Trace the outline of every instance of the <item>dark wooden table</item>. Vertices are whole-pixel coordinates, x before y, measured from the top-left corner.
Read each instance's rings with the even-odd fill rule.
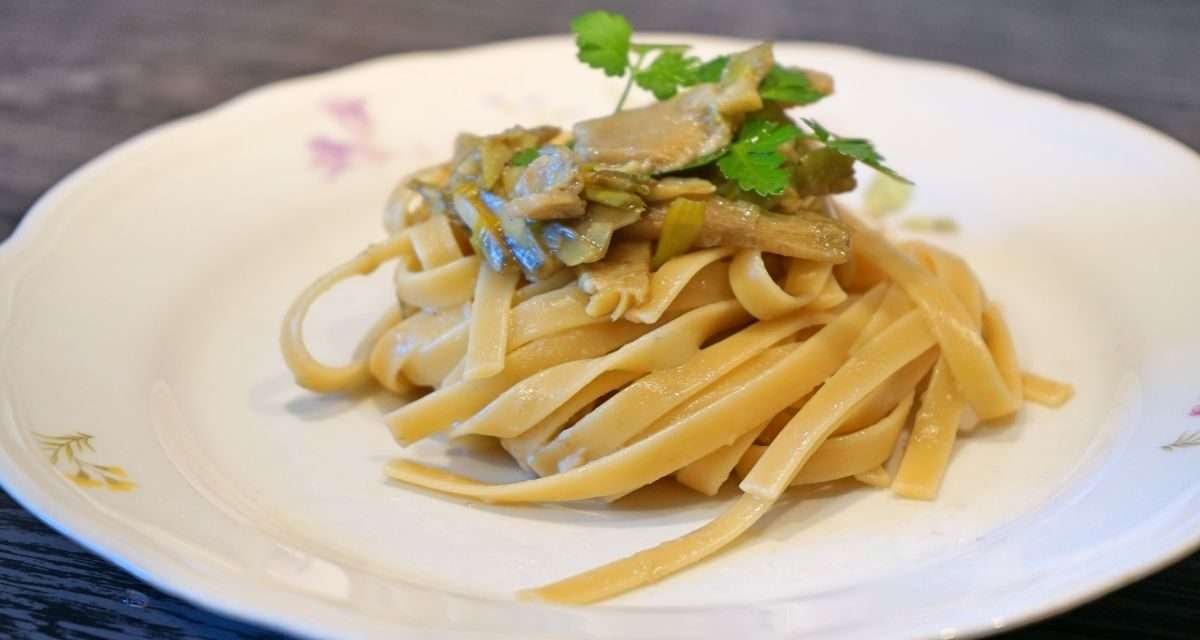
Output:
[[[226,1],[124,0],[118,1],[0,0],[0,240],[7,237],[36,198],[66,173],[108,147],[148,127],[205,108],[264,83],[399,51],[450,47],[565,30],[568,19],[592,2],[408,2]],[[630,16],[637,28],[706,32],[761,38],[823,40],[862,46],[890,53],[955,62],[986,70],[1008,79],[1110,107],[1151,124],[1197,149],[1200,144],[1200,1],[1023,1],[1009,2],[914,0],[866,2],[827,0],[796,2],[742,0],[704,3],[679,2],[603,3]],[[198,609],[145,584],[52,531],[0,491],[0,637],[57,638],[273,638],[278,634]],[[1069,613],[1010,634],[1006,638],[1200,638],[1200,557],[1199,553],[1158,574]]]

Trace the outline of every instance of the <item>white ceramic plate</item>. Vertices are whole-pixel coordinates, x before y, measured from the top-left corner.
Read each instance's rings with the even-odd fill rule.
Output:
[[[311,278],[380,236],[380,206],[397,176],[445,155],[456,131],[494,131],[513,123],[566,123],[610,108],[620,84],[579,65],[566,38],[546,38],[459,51],[394,57],[260,89],[215,110],[154,130],[98,158],[44,196],[0,254],[0,476],[6,489],[49,523],[158,586],[225,613],[313,636],[418,638],[953,637],[1009,628],[1111,590],[1187,553],[1200,539],[1200,445],[1200,376],[1200,259],[1200,160],[1194,152],[1145,127],[1104,110],[1009,85],[973,71],[825,45],[781,44],[778,58],[833,72],[840,93],[811,111],[834,130],[871,137],[919,185],[913,213],[954,216],[963,230],[943,241],[969,258],[995,298],[1005,302],[1027,367],[1075,382],[1079,395],[1062,411],[1029,408],[1014,427],[977,433],[960,441],[939,501],[902,501],[881,490],[825,491],[788,501],[732,550],[662,583],[592,608],[570,609],[515,602],[512,591],[564,576],[693,529],[725,504],[663,489],[614,507],[488,507],[387,484],[380,466],[401,452],[379,422],[386,398],[317,398],[294,387],[277,351],[276,331],[287,302]],[[346,286],[319,306],[311,330],[320,354],[336,357],[391,295],[378,278]],[[407,452],[493,478],[513,477],[504,467],[429,443]],[[704,52],[729,51],[746,43],[677,35]],[[63,448],[68,441],[94,483],[80,481]]]

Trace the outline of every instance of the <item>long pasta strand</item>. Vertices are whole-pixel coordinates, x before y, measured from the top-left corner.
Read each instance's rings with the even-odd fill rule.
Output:
[[[890,278],[902,287],[921,311],[937,339],[954,375],[955,382],[981,419],[994,418],[1010,414],[1018,408],[1020,400],[1007,386],[987,347],[961,302],[946,285],[889,243],[877,232],[848,216],[856,230],[855,243],[864,255],[886,272]]]
[[[493,377],[480,380],[464,381],[449,385],[404,406],[384,417],[396,440],[404,444],[411,443],[448,428],[455,422],[467,419],[513,385],[535,373],[552,366],[575,359],[598,356],[618,348],[652,329],[651,326],[632,323],[607,323],[582,327],[553,335],[525,346],[509,354],[504,371]]]
[[[913,406],[913,392],[907,395],[884,416],[874,424],[853,433],[827,438],[792,480],[790,486],[820,483],[862,474],[868,474],[886,462]],[[755,445],[747,448],[743,456],[735,465],[739,473],[746,476],[760,459],[767,447]]]
[[[598,398],[635,380],[641,374],[625,371],[611,371],[601,375],[582,389],[548,416],[526,431],[514,437],[501,439],[501,444],[522,467],[528,470],[535,470],[531,463],[531,457],[560,431],[568,421],[586,407],[593,405]]]
[[[715,553],[735,540],[763,516],[778,497],[778,492],[764,496],[747,492],[716,519],[689,534],[555,583],[524,592],[524,596],[553,602],[581,604],[601,600],[662,579]],[[755,471],[770,485],[787,485],[795,474],[788,465],[769,463],[755,465]],[[771,461],[785,457],[792,440],[786,436],[781,443],[779,438],[767,450],[763,457]],[[908,337],[912,331],[892,331],[894,335],[887,345]],[[828,400],[832,405],[849,404],[846,397],[833,397]],[[901,321],[898,326],[923,328],[918,321]],[[857,393],[848,386],[829,396],[844,392],[851,398]],[[933,337],[926,334],[928,344],[933,344]],[[782,436],[789,435],[786,428]],[[830,388],[828,382],[822,389]]]
[[[540,464],[560,467],[560,462],[570,460],[573,466],[611,453],[655,420],[725,374],[786,337],[800,330],[830,320],[825,313],[798,313],[775,321],[759,322],[703,350],[677,367],[654,372],[627,388],[561,435],[537,455]]]
[[[454,435],[476,434],[510,437],[517,435],[550,413],[559,405],[596,377],[607,371],[618,370],[645,372],[668,368],[688,359],[698,351],[702,342],[715,333],[733,328],[748,321],[750,317],[735,300],[711,304],[689,312],[602,358],[570,362],[540,371],[507,392],[487,407],[462,423],[452,431]]]
[[[954,384],[947,363],[941,359],[935,367],[930,383],[922,399],[920,408],[900,466],[892,485],[896,494],[904,497],[929,500],[935,497],[942,480],[955,440],[965,403]]]
[[[509,342],[512,297],[520,278],[520,273],[515,270],[499,272],[484,268],[480,273],[476,285],[472,307],[463,377],[466,381],[490,377],[502,372]]]
[[[769,510],[774,501],[745,494],[717,518],[695,531],[633,555],[552,584],[522,592],[522,596],[526,598],[565,604],[585,604],[605,599],[660,580],[710,556],[737,539]]]
[[[296,299],[285,314],[280,333],[280,345],[283,356],[297,383],[310,390],[324,392],[343,391],[361,386],[371,381],[368,361],[369,351],[383,334],[400,320],[399,309],[392,309],[368,331],[357,347],[352,362],[342,366],[328,366],[313,358],[304,341],[303,324],[309,310],[319,297],[344,280],[356,275],[369,275],[385,262],[410,254],[412,249],[409,229],[393,235],[386,241],[371,245],[358,255],[328,272],[309,285]]]
[[[816,386],[844,362],[850,345],[875,310],[883,294],[882,287],[867,295],[785,358],[758,377],[701,410],[657,433],[612,454],[557,475],[505,485],[489,485],[405,460],[393,460],[385,470],[393,479],[448,493],[499,502],[566,501],[622,494],[644,486],[681,468],[717,449],[764,422]]]
[[[761,497],[774,499],[778,497],[824,440],[828,437],[856,404],[903,366],[934,345],[935,341],[919,312],[914,311],[902,318],[862,348],[821,387],[777,437],[759,462],[740,484],[743,491]]]

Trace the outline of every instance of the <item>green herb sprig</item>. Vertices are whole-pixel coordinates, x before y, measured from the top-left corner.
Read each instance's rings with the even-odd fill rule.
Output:
[[[741,189],[765,196],[777,195],[783,192],[789,183],[790,171],[784,166],[785,158],[779,151],[780,146],[797,138],[801,132],[797,127],[768,120],[750,119],[743,124],[736,139],[729,147],[726,153],[717,160],[717,166],[724,176],[736,182]]]
[[[633,42],[633,27],[623,15],[597,10],[581,14],[571,21],[579,60],[611,77],[628,77],[615,111],[621,111],[635,83],[662,101],[675,96],[680,89],[698,84],[719,82],[730,57],[719,56],[707,61],[688,55],[689,45]],[[691,169],[715,160],[722,174],[743,189],[765,196],[778,195],[786,189],[790,178],[790,171],[778,147],[796,139],[815,140],[842,155],[863,163],[900,182],[913,184],[885,163],[885,157],[867,139],[843,137],[833,133],[812,119],[802,120],[809,130],[788,124],[751,117],[743,125],[733,143],[723,152],[689,165]],[[759,85],[759,96],[783,106],[808,105],[825,97],[804,71],[775,65]],[[521,157],[516,161],[527,163],[533,157]]]
[[[811,118],[806,118],[801,121],[811,129],[811,133],[804,133],[801,137],[819,141],[827,147],[863,163],[888,176],[898,181],[911,185],[912,181],[897,172],[886,164],[884,156],[880,154],[871,142],[863,138],[847,138],[836,135]]]
[[[659,99],[671,98],[681,86],[691,86],[698,82],[696,71],[700,66],[700,60],[683,54],[691,47],[686,45],[632,42],[633,28],[623,15],[597,10],[578,15],[569,25],[576,38],[578,59],[591,67],[600,69],[609,77],[629,76],[615,110],[621,110],[634,83],[650,91]],[[656,57],[643,69],[647,57],[653,53]]]

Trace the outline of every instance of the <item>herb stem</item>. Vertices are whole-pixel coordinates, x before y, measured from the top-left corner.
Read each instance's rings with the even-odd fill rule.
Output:
[[[638,53],[636,60],[629,72],[629,77],[622,93],[614,111],[616,113],[621,111],[633,85],[636,74],[641,70],[641,66],[648,52],[643,50]]]

